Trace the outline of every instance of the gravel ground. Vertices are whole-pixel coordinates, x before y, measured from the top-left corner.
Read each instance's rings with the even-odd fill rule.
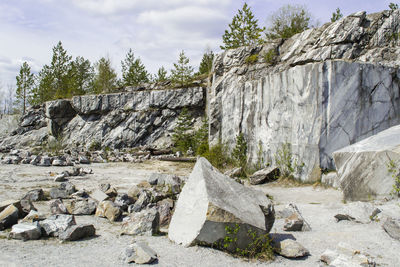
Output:
[[[75,242],[60,243],[57,239],[46,239],[25,242],[0,238],[0,266],[126,266],[121,259],[121,254],[128,245],[135,240],[144,240],[159,254],[158,266],[319,266],[319,256],[327,249],[334,249],[339,242],[346,242],[356,249],[370,254],[380,266],[397,266],[400,259],[400,242],[390,238],[383,230],[381,226],[382,222],[375,222],[368,224],[361,224],[344,221],[337,223],[333,216],[346,204],[342,204],[342,194],[337,190],[311,186],[297,187],[285,187],[273,185],[253,186],[272,196],[275,204],[275,210],[280,211],[287,203],[296,203],[299,209],[312,228],[311,232],[283,232],[283,219],[277,219],[271,232],[274,238],[290,237],[295,239],[310,250],[311,256],[298,260],[290,260],[279,256],[271,263],[249,262],[229,256],[225,253],[208,248],[200,247],[192,247],[186,248],[170,242],[166,236],[150,237],[120,236],[120,223],[111,224],[105,219],[92,216],[76,216],[77,223],[91,223],[95,225],[97,237]],[[126,192],[130,186],[148,178],[150,173],[155,172],[173,173],[185,176],[189,175],[193,164],[172,163],[167,162],[150,161],[142,164],[122,163],[94,164],[83,167],[93,169],[94,174],[70,179],[78,189],[84,188],[89,191],[98,188],[99,184],[107,182],[116,187],[119,192]],[[0,201],[19,198],[30,189],[39,188],[46,190],[57,185],[53,180],[55,174],[72,167],[37,167],[29,165],[0,165]],[[385,212],[400,216],[400,206],[398,201],[385,203],[379,207]],[[41,212],[48,213],[48,203],[36,201],[35,205]],[[0,237],[5,236],[6,232],[0,232]]]

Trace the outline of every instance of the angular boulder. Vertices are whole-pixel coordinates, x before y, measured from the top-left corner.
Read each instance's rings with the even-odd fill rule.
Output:
[[[374,198],[380,198],[389,197],[392,191],[395,181],[393,177],[393,173],[389,171],[388,165],[391,161],[394,165],[396,174],[399,172],[400,162],[400,124],[354,144],[343,148],[334,152],[333,155],[339,179],[339,185],[343,192],[345,200],[355,201],[359,200],[364,201]]]
[[[28,240],[35,240],[40,239],[41,235],[41,228],[37,222],[32,224],[26,223],[21,223],[13,225],[9,237],[13,239],[17,239],[25,241]]]
[[[268,233],[272,227],[275,219],[275,215],[274,208],[271,202],[263,193],[250,188],[245,187],[222,174],[217,170],[204,158],[199,158],[182,191],[177,202],[175,211],[169,227],[169,238],[176,243],[186,246],[198,244],[205,244],[212,245],[221,241],[227,236],[226,228],[231,227],[239,228],[235,237],[237,241],[235,246],[242,249],[246,248],[252,240],[248,235],[249,231],[256,232],[258,236]]]
[[[380,209],[376,208],[373,204],[369,203],[361,202],[354,202],[348,204],[344,207],[334,216],[337,221],[345,220],[354,221],[358,223],[366,224],[369,223],[374,220],[375,216],[379,214],[381,211]]]
[[[27,199],[31,201],[32,202],[46,200],[44,193],[42,189],[34,189],[29,191],[21,198],[23,199]]]
[[[73,225],[65,230],[65,231],[60,233],[59,235],[59,239],[61,240],[70,241],[74,241],[79,240],[85,238],[94,236],[96,231],[94,226],[90,224],[84,224],[80,225]]]
[[[95,213],[97,206],[97,204],[95,200],[90,198],[80,198],[73,200],[67,205],[67,209],[70,214],[77,215],[91,215]]]
[[[159,225],[160,219],[159,214],[156,208],[149,208],[151,209],[146,209],[136,213],[132,214],[128,221],[125,222],[122,227],[122,233],[128,235],[145,235],[149,236],[159,233]]]
[[[134,242],[136,243],[130,245],[125,251],[125,262],[128,263],[144,264],[148,264],[152,263],[157,260],[157,253],[152,249],[145,243],[141,242]]]
[[[254,174],[250,176],[250,184],[255,185],[262,184],[266,182],[275,180],[279,177],[280,173],[279,169],[275,167],[268,167],[254,173]]]
[[[389,236],[400,241],[400,219],[387,218],[387,219],[382,226],[384,230],[388,233]]]
[[[8,207],[3,210],[0,214],[0,231],[1,231],[10,227],[18,222],[19,214],[19,210],[13,205],[9,205]]]
[[[95,215],[99,217],[106,217],[109,221],[113,222],[117,220],[120,216],[122,213],[121,208],[111,201],[107,200],[100,202],[96,210]]]
[[[309,255],[310,255],[310,253],[306,248],[296,241],[291,239],[286,239],[279,242],[274,243],[274,247],[276,252],[280,255],[289,258],[296,258],[303,257]]]
[[[58,237],[60,233],[61,233],[67,230],[70,226],[75,225],[76,225],[75,219],[73,215],[57,214],[59,215],[54,215],[45,220],[40,222],[40,225],[48,236]]]

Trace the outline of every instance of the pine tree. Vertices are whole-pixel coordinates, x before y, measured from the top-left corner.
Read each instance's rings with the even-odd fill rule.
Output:
[[[35,74],[31,73],[31,69],[27,62],[24,62],[20,68],[19,74],[16,78],[16,86],[17,84],[16,93],[16,97],[18,101],[22,102],[22,106],[23,114],[25,114],[28,98],[29,97],[31,92],[34,85],[34,75]]]
[[[117,83],[117,75],[115,71],[112,67],[111,64],[111,60],[108,58],[103,57],[95,64],[96,72],[94,79],[92,92],[96,94],[113,92],[112,91],[116,89]]]
[[[48,65],[44,65],[41,71],[38,73],[37,78],[37,83],[36,81],[37,86],[33,88],[32,92],[32,96],[30,100],[31,104],[36,105],[36,104],[40,104],[46,101],[53,100],[55,95],[54,86],[53,88],[54,80],[53,73],[49,66]]]
[[[225,30],[223,37],[224,46],[219,46],[223,49],[228,49],[251,45],[259,44],[263,42],[261,34],[265,29],[258,26],[258,20],[254,18],[254,16],[246,2],[234,17],[231,24],[228,24],[229,30]]]
[[[191,118],[187,109],[188,108],[183,108],[179,116],[178,115],[177,124],[175,128],[174,127],[174,132],[172,136],[172,141],[174,145],[175,150],[178,151],[185,153],[192,145],[193,135],[188,131],[192,128],[190,126],[191,122]]]
[[[144,65],[141,61],[140,58],[135,59],[132,49],[130,49],[127,54],[125,60],[121,61],[122,69],[122,80],[123,86],[135,86],[141,84],[139,83],[149,82],[149,74],[146,70]]]
[[[198,71],[197,75],[206,74],[210,73],[211,70],[214,57],[214,55],[213,51],[209,50],[204,53],[204,54],[201,62],[199,67],[199,71]]]
[[[340,8],[337,8],[335,12],[333,14],[332,12],[331,22],[333,22],[337,21],[343,17],[343,13],[342,15]]]
[[[162,67],[158,69],[157,74],[155,76],[154,81],[157,82],[162,82],[167,80],[167,71],[162,65]]]
[[[53,89],[55,93],[55,99],[61,98],[70,97],[72,96],[72,88],[69,87],[70,83],[70,71],[72,56],[67,55],[67,51],[63,48],[61,40],[53,49],[53,54],[51,63],[50,67],[54,81],[53,82]]]
[[[72,95],[82,95],[88,93],[91,89],[93,85],[94,73],[94,69],[89,60],[87,60],[82,57],[78,56],[75,60],[71,62],[71,65],[69,71],[69,83],[68,87],[72,88],[71,91]]]
[[[174,68],[171,72],[171,78],[173,82],[177,83],[181,86],[183,86],[187,85],[192,78],[193,72],[193,67],[189,65],[189,58],[186,57],[184,52],[183,49],[179,55],[178,63],[174,63]]]
[[[389,4],[389,8],[393,11],[399,9],[399,8],[398,4],[390,2],[392,3]]]
[[[236,145],[232,153],[233,158],[238,166],[242,168],[242,173],[244,174],[246,168],[247,162],[247,143],[242,132],[240,132],[238,136],[236,138]]]

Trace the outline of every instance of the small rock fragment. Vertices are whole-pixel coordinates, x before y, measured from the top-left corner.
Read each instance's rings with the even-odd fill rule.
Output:
[[[274,244],[276,247],[276,251],[278,254],[288,258],[294,258],[303,257],[309,255],[310,255],[309,251],[305,248],[299,243],[298,242],[291,239],[286,239],[284,240]]]
[[[400,241],[400,221],[399,219],[387,218],[383,225],[382,224],[383,229],[387,232],[389,236],[395,239]]]
[[[44,231],[48,236],[52,236],[57,237],[60,233],[65,231],[65,230],[71,226],[76,224],[75,219],[73,215],[59,214],[58,215],[54,215],[45,220],[40,222],[40,226],[44,229]]]
[[[29,191],[21,198],[23,199],[27,199],[33,202],[39,201],[46,200],[44,193],[42,189],[34,189]]]
[[[38,223],[36,222],[31,224],[25,223],[21,223],[13,225],[9,237],[14,239],[25,240],[23,241],[31,240],[35,240],[40,239],[41,235],[41,229]]]
[[[146,244],[142,242],[136,242],[128,247],[125,252],[126,260],[125,258],[126,263],[147,264],[153,263],[153,262],[157,260],[157,253]]]
[[[249,181],[250,179],[250,184],[254,185],[263,184],[263,183],[275,180],[279,177],[280,173],[279,169],[275,167],[268,167],[254,173],[254,174],[250,176]]]
[[[113,222],[117,220],[120,216],[122,213],[120,208],[111,201],[106,200],[101,202],[98,204],[95,215],[99,217],[106,217],[109,221]]]
[[[96,231],[94,226],[90,224],[83,224],[81,225],[73,225],[65,230],[65,231],[60,233],[59,235],[59,239],[67,241],[74,241],[79,240],[85,238],[94,236]]]
[[[0,214],[0,231],[1,231],[10,227],[13,225],[18,223],[19,214],[19,210],[13,205],[9,205],[8,207],[3,210]]]
[[[159,232],[159,214],[156,208],[151,208],[149,209],[145,209],[140,212],[132,214],[129,220],[125,222],[122,227],[122,233],[129,235],[146,235],[150,236]]]
[[[61,214],[69,214],[69,213],[62,200],[60,199],[56,199],[50,202],[50,211],[52,215]]]

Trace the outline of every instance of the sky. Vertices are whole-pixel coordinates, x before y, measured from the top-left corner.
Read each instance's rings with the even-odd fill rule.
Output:
[[[135,57],[140,57],[150,73],[155,73],[159,67],[164,66],[169,70],[177,60],[180,51],[184,50],[196,70],[204,52],[209,48],[216,52],[220,51],[219,47],[222,43],[222,35],[233,17],[246,1],[239,0],[96,0],[0,0],[0,88],[15,84],[15,78],[22,63],[27,61],[35,73],[51,61],[52,49],[60,40],[70,56],[82,56],[93,62],[104,56],[109,56],[113,63],[113,67],[119,72],[121,63],[129,49],[133,50]],[[261,26],[267,26],[269,16],[283,5],[288,4],[305,5],[315,20],[322,24],[329,21],[333,11],[339,6],[344,16],[363,10],[369,13],[378,12],[388,8],[389,3],[395,0],[311,0],[307,1],[295,0],[249,0],[247,2]]]

